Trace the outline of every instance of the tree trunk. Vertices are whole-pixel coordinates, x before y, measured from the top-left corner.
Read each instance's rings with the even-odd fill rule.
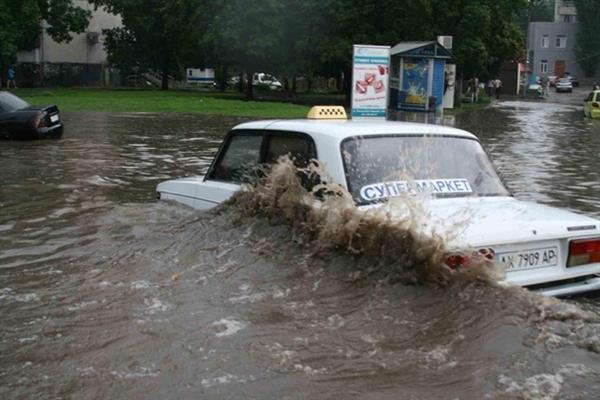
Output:
[[[454,107],[457,108],[461,108],[462,106],[463,84],[463,74],[461,70],[460,74],[456,72],[455,79],[455,89],[454,96],[455,94]]]
[[[242,72],[241,71],[239,75],[238,90],[241,93],[245,92],[244,91],[244,73]]]
[[[344,71],[343,90],[345,94],[345,103],[346,107],[351,107],[351,92],[353,83],[352,80],[352,72],[351,67],[347,67]]]
[[[297,92],[297,77],[298,76],[294,75],[292,81],[292,86],[291,90],[293,94],[296,94]]]
[[[161,90],[168,90],[169,88],[169,84],[168,69],[164,69],[162,70],[161,83]]]
[[[226,88],[227,74],[227,66],[221,65],[217,67],[216,72],[216,78],[218,89],[221,92],[225,92]]]
[[[252,79],[253,81],[253,76],[254,72],[248,72],[247,74],[248,80],[246,88],[246,94],[247,100],[252,100],[254,99],[253,88],[253,84]]]
[[[4,85],[5,81],[5,77],[6,71],[4,66],[4,62],[1,58],[0,60],[0,87],[1,89]]]

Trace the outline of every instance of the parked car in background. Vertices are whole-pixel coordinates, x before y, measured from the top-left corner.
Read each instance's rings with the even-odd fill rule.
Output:
[[[275,77],[269,74],[263,73],[254,73],[252,82],[253,86],[259,86],[267,87],[272,90],[281,90],[283,87],[282,83]]]
[[[597,90],[590,93],[585,100],[584,107],[584,115],[593,119],[600,119],[600,90]]]
[[[580,84],[578,78],[574,76],[569,76],[568,79],[570,79],[571,82],[573,87],[579,87]]]
[[[58,107],[54,105],[46,106],[33,106],[11,93],[6,91],[0,91],[0,138],[4,139],[19,140],[30,140],[48,138],[61,138],[63,131],[63,125],[59,113]]]
[[[555,86],[558,79],[558,77],[556,76],[548,76],[549,84],[552,88],[553,87]]]
[[[568,78],[561,78],[556,82],[555,89],[557,93],[560,92],[572,92],[573,88],[572,81]]]

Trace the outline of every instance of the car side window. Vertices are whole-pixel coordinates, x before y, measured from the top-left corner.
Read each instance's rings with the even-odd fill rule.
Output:
[[[246,182],[252,179],[256,174],[257,167],[259,163],[263,136],[259,134],[241,133],[235,133],[230,135],[229,139],[223,150],[223,154],[219,156],[217,162],[209,175],[210,179],[218,180],[237,183]]]
[[[315,146],[313,140],[308,136],[303,134],[289,133],[275,134],[267,135],[267,144],[264,162],[270,164],[275,163],[282,155],[289,155],[297,167],[306,167],[309,161],[316,158]]]
[[[591,92],[586,100],[587,102],[592,101],[593,101],[594,93],[595,92]]]

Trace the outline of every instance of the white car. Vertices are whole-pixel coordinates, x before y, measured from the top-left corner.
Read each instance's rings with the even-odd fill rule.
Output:
[[[496,260],[506,266],[506,281],[555,296],[576,294],[600,289],[600,221],[568,211],[530,202],[519,201],[510,194],[495,171],[478,139],[469,132],[444,126],[386,121],[378,122],[306,119],[247,122],[234,127],[226,136],[223,143],[206,175],[168,181],[158,184],[157,193],[160,199],[176,201],[198,209],[209,209],[226,200],[239,189],[245,176],[260,164],[275,162],[280,155],[291,154],[301,167],[311,159],[318,159],[336,182],[347,189],[360,209],[381,206],[388,198],[410,192],[424,192],[432,199],[423,203],[435,224],[449,227],[461,222],[461,218],[468,216],[459,236],[449,244],[451,248],[470,248],[494,254]],[[310,113],[338,114],[344,117],[343,111],[322,109]]]
[[[254,73],[252,82],[254,86],[263,86],[267,87],[272,90],[281,90],[283,86],[281,82],[278,79],[271,75],[263,73]]]
[[[573,90],[573,85],[571,79],[567,78],[561,78],[556,82],[555,89],[557,93],[560,92],[567,92],[571,93]]]

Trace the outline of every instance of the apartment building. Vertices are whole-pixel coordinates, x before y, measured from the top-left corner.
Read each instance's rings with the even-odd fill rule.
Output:
[[[48,85],[86,85],[99,86],[105,84],[111,80],[111,72],[106,66],[107,55],[104,49],[102,30],[116,27],[122,24],[120,16],[111,14],[101,8],[97,9],[86,0],[74,0],[75,4],[91,12],[91,18],[86,32],[79,34],[73,34],[73,39],[67,43],[57,43],[46,33],[47,25],[42,25],[42,31],[34,49],[17,53],[18,70],[24,83],[35,86]]]
[[[527,43],[530,69],[534,75],[543,76],[548,76],[552,75],[561,76],[566,72],[582,78],[584,74],[578,63],[574,50],[576,41],[577,25],[577,12],[573,0],[555,0],[554,22],[533,22],[529,24]]]

